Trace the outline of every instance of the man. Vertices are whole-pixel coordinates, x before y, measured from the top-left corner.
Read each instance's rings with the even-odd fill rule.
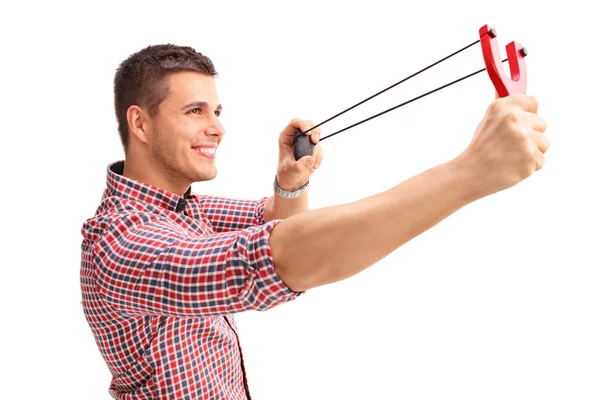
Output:
[[[244,310],[267,310],[297,298],[311,288],[343,280],[364,270],[462,207],[484,197],[516,185],[542,167],[549,143],[544,134],[546,122],[537,115],[538,102],[531,96],[519,95],[493,100],[468,147],[453,160],[434,167],[383,192],[355,202],[309,211],[306,188],[313,173],[323,160],[318,128],[308,133],[316,145],[314,155],[295,161],[290,143],[295,130],[312,128],[312,122],[295,119],[279,134],[279,163],[275,175],[273,195],[256,200],[240,200],[191,193],[191,184],[216,178],[215,155],[225,133],[219,119],[221,110],[214,79],[216,72],[210,59],[188,47],[162,45],[145,48],[123,62],[115,75],[115,109],[126,160],[108,165],[107,184],[99,209],[83,226],[81,278],[84,311],[99,348],[113,376],[109,391],[115,399],[250,399],[250,395],[233,315]]]

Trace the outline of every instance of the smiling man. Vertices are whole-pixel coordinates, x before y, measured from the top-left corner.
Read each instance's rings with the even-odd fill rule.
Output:
[[[188,47],[159,45],[149,47],[131,56],[119,66],[114,83],[116,116],[126,160],[109,164],[107,171],[107,184],[102,201],[94,217],[86,221],[83,227],[81,278],[84,311],[99,348],[113,376],[109,391],[113,397],[123,399],[240,399],[249,397],[241,351],[232,314],[246,310],[265,310],[295,298],[301,294],[288,289],[275,271],[268,241],[269,233],[276,224],[289,216],[308,210],[307,186],[310,178],[322,160],[318,127],[309,134],[317,146],[315,154],[295,161],[290,141],[296,129],[307,130],[314,125],[309,121],[294,119],[279,135],[279,162],[272,196],[250,201],[195,194],[191,192],[191,183],[211,180],[217,176],[216,157],[225,132],[219,118],[222,109],[215,85],[216,70],[208,58]]]
[[[109,164],[103,198],[93,217],[83,223],[81,283],[83,309],[99,349],[113,377],[108,392],[118,399],[251,399],[233,314],[248,310],[267,310],[295,299],[309,289],[346,279],[375,264],[387,255],[464,206],[486,196],[514,186],[542,168],[549,143],[544,134],[546,122],[537,115],[538,101],[531,96],[517,95],[494,100],[476,130],[470,145],[452,160],[429,169],[381,193],[354,202],[309,211],[306,191],[310,178],[323,160],[318,127],[309,133],[316,146],[314,155],[295,160],[291,143],[296,129],[307,131],[313,123],[295,118],[279,135],[278,164],[273,183],[273,195],[255,200],[243,200],[192,193],[191,184],[216,178],[215,158],[225,133],[219,119],[221,108],[215,84],[216,69],[207,57],[186,46],[162,45],[148,47],[130,56],[120,66],[115,77],[115,109],[126,160]]]

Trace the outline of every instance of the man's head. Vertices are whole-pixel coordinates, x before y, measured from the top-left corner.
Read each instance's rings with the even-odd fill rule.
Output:
[[[217,175],[214,163],[214,151],[224,135],[224,130],[219,120],[221,109],[214,79],[217,73],[210,59],[189,47],[170,45],[157,45],[147,47],[124,60],[117,70],[114,81],[115,109],[121,141],[126,154],[126,166],[135,177],[170,190],[184,186],[189,186],[192,182],[212,179]]]

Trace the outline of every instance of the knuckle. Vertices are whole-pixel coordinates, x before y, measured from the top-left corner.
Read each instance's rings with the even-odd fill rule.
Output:
[[[528,139],[529,130],[528,125],[524,124],[522,119],[518,112],[511,110],[504,116],[504,121],[511,133],[516,137],[522,139]]]
[[[288,127],[290,127],[294,129],[298,129],[302,130],[302,126],[301,121],[299,118],[294,118],[292,119],[291,119],[288,125]]]
[[[514,123],[510,124],[509,135],[511,139],[515,143],[517,147],[526,148],[529,146],[530,142],[527,132],[527,130],[524,126],[519,124]]]
[[[505,121],[512,124],[517,127],[520,125],[521,117],[519,114],[517,109],[512,108],[505,110],[503,117],[504,116]]]
[[[521,179],[525,179],[533,174],[538,168],[538,164],[537,160],[535,158],[527,160],[528,161],[523,164],[523,167],[521,173]]]
[[[530,140],[526,148],[526,154],[528,159],[531,160],[535,160],[536,158],[537,150],[538,150],[534,143],[533,144]]]
[[[537,97],[533,95],[529,95],[530,101],[531,101],[533,105],[537,106],[539,105],[539,101]]]
[[[542,169],[545,163],[545,159],[543,156],[539,158],[537,162],[536,171],[538,171]]]
[[[547,127],[547,123],[545,119],[540,117],[538,117],[539,122],[541,129],[542,132],[546,131]]]
[[[502,99],[500,98],[498,98],[491,102],[491,103],[488,108],[488,111],[491,113],[497,113],[501,112],[502,108],[504,108]]]

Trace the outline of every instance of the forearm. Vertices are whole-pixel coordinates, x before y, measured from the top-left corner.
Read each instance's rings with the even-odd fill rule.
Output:
[[[305,212],[291,217],[274,228],[269,239],[276,271],[283,281],[294,291],[301,291],[345,279],[358,273],[377,262],[405,243],[438,223],[462,207],[478,198],[471,184],[474,180],[469,168],[453,161],[430,169],[405,181],[386,191],[354,202]]]

